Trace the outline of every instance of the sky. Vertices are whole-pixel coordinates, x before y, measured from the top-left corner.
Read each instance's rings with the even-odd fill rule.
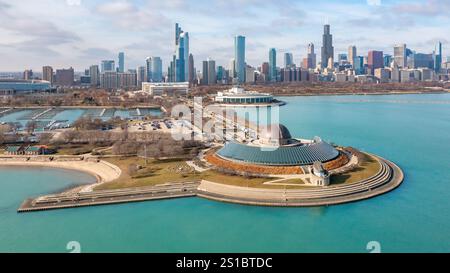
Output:
[[[123,51],[126,55],[126,68],[134,68],[145,63],[145,58],[149,56],[161,56],[165,69],[174,51],[174,25],[177,21],[184,31],[190,32],[190,51],[194,56],[196,69],[201,69],[201,61],[211,57],[217,64],[227,67],[234,56],[234,35],[246,35],[246,60],[248,64],[256,67],[267,61],[270,48],[277,48],[277,64],[282,65],[284,52],[291,52],[297,65],[305,57],[308,43],[313,42],[319,58],[324,23],[330,24],[336,53],[346,53],[349,45],[356,45],[359,55],[366,55],[368,50],[380,50],[392,55],[393,45],[405,42],[409,48],[418,52],[432,53],[438,40],[443,42],[444,56],[450,56],[450,18],[450,0],[278,0],[132,0],[0,0],[0,71],[22,71],[30,68],[39,72],[45,64],[58,68],[74,67],[78,72],[105,59],[117,59],[118,52]]]

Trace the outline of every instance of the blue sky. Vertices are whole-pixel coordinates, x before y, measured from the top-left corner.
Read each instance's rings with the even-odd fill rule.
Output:
[[[174,0],[34,0],[0,0],[0,71],[21,71],[28,68],[40,71],[43,65],[51,65],[56,68],[72,66],[79,71],[104,59],[116,59],[119,51],[126,52],[126,68],[133,68],[144,63],[146,56],[162,56],[165,67],[173,51],[174,23],[179,22],[182,28],[190,33],[191,49],[198,69],[201,61],[209,57],[216,60],[219,65],[227,66],[233,55],[233,37],[238,34],[247,36],[247,62],[256,67],[268,59],[269,48],[274,47],[278,50],[278,62],[282,64],[282,53],[292,52],[297,65],[305,55],[307,43],[312,42],[316,45],[316,54],[320,52],[323,23],[331,24],[336,53],[345,52],[349,45],[357,45],[359,55],[365,55],[368,50],[381,50],[392,54],[392,46],[397,43],[406,43],[408,47],[419,52],[432,52],[438,39],[444,43],[444,55],[450,41],[450,0],[348,0],[344,1],[318,0],[199,0],[192,1]]]

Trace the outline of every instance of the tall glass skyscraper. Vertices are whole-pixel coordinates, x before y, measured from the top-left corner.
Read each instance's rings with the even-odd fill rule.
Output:
[[[152,81],[155,82],[161,82],[162,80],[162,59],[159,57],[153,57],[151,58],[152,68]]]
[[[269,51],[269,81],[276,81],[277,72],[276,63],[276,50],[275,48],[271,48]]]
[[[327,67],[330,61],[330,60],[334,61],[334,55],[333,38],[330,32],[330,25],[325,25],[324,28],[323,41],[323,45],[321,51],[321,67],[323,68]]]
[[[115,61],[113,60],[103,60],[101,63],[101,73],[108,72],[115,72]]]
[[[168,72],[169,82],[184,82],[188,80],[189,76],[189,33],[185,32],[180,28],[178,23],[175,23],[175,53],[171,62],[169,66]]]
[[[440,42],[438,42],[437,54],[435,56],[434,65],[434,69],[436,73],[439,73],[441,71],[442,61],[442,43]]]
[[[119,61],[118,63],[119,65],[118,70],[119,68],[118,72],[123,73],[125,70],[125,56],[124,52],[120,52],[118,56],[118,60]]]
[[[145,74],[147,83],[148,82],[161,82],[162,80],[162,61],[160,57],[148,57],[146,60],[146,72]]]
[[[294,65],[293,60],[293,54],[291,53],[285,53],[284,56],[284,64],[285,68],[289,68],[293,66]]]
[[[235,39],[235,66],[234,68],[238,82],[239,83],[244,83],[245,81],[245,70],[246,66],[245,59],[245,37],[243,36],[236,36]]]

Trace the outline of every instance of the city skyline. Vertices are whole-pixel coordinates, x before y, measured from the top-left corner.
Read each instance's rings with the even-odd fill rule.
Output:
[[[366,55],[371,49],[393,54],[393,45],[404,43],[410,48],[419,52],[431,53],[439,40],[446,46],[450,32],[445,26],[450,22],[450,16],[444,9],[450,6],[450,1],[408,1],[409,5],[404,1],[309,1],[295,2],[265,1],[256,7],[251,0],[214,1],[210,4],[222,12],[204,8],[192,1],[171,1],[165,4],[148,1],[64,1],[46,0],[38,2],[25,0],[17,3],[0,0],[0,35],[3,39],[0,43],[0,71],[22,71],[29,68],[38,71],[47,64],[55,68],[74,67],[76,71],[81,71],[93,64],[98,64],[103,60],[116,60],[118,52],[126,52],[126,69],[142,66],[147,56],[161,56],[165,71],[173,53],[173,24],[179,23],[190,32],[190,50],[198,62],[212,57],[218,65],[227,67],[234,54],[234,36],[239,35],[246,36],[246,62],[257,67],[267,60],[267,53],[270,48],[277,48],[277,64],[282,64],[284,53],[293,53],[293,62],[299,65],[306,56],[307,46],[311,41],[318,47],[322,46],[323,24],[330,24],[335,53],[347,53],[349,45],[356,45],[359,55]],[[232,11],[238,18],[232,22],[223,20],[230,17],[226,11]],[[29,10],[39,11],[38,15],[30,14]],[[394,26],[388,18],[396,18]],[[416,35],[409,35],[412,27]],[[91,16],[92,20],[83,20],[87,16]],[[52,9],[41,8],[52,5]],[[265,19],[255,23],[259,17]],[[387,19],[377,21],[382,16]],[[444,50],[444,58],[449,55]],[[65,24],[60,23],[63,17]]]

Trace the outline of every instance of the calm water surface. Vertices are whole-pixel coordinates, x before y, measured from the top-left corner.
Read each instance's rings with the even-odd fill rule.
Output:
[[[302,97],[279,98],[289,103],[281,109],[281,119],[295,137],[311,138],[317,135],[326,140],[375,153],[394,161],[405,171],[406,179],[403,185],[393,192],[373,199],[339,206],[310,208],[276,208],[254,207],[220,203],[194,198],[43,212],[27,214],[16,214],[16,210],[24,198],[61,190],[77,183],[90,183],[93,178],[84,174],[54,169],[0,168],[0,251],[17,252],[31,251],[44,252],[66,252],[66,244],[70,241],[79,241],[84,252],[302,252],[367,252],[366,246],[369,241],[379,241],[383,252],[450,252],[450,94],[440,95]]]

